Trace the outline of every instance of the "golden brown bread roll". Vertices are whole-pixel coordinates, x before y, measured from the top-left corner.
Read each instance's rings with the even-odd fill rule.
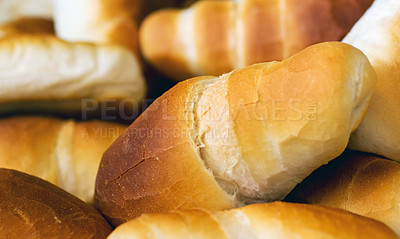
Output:
[[[138,44],[137,27],[138,15],[144,0],[55,0],[55,11],[54,15],[56,28],[57,36],[68,41],[79,41],[99,43],[108,43],[119,44],[129,48],[135,52],[138,52]]]
[[[0,169],[0,238],[15,239],[70,239],[74,238],[79,239],[97,239],[106,238],[111,231],[111,227],[107,222],[96,210],[77,198],[63,190],[43,180],[33,176],[13,170],[5,169]]]
[[[362,217],[342,210],[313,205],[306,205],[278,202],[267,204],[258,204],[221,212],[212,213],[204,210],[198,209],[183,211],[176,211],[166,214],[147,214],[121,225],[107,239],[120,239],[124,238],[135,239],[156,239],[160,238],[167,239],[191,238],[206,239],[294,239],[343,239],[368,238],[393,239],[397,238],[394,232],[380,222]]]
[[[260,64],[234,71],[221,77],[199,77],[180,83],[156,100],[103,155],[96,181],[95,204],[116,225],[147,212],[163,212],[174,209],[198,207],[213,210],[221,210],[248,203],[281,199],[315,169],[340,155],[347,146],[349,135],[358,125],[367,109],[371,91],[376,79],[376,74],[365,56],[358,50],[346,44],[333,42],[312,46],[284,61]]]
[[[374,91],[368,113],[357,131],[352,135],[349,146],[351,149],[378,154],[394,160],[400,161],[400,66],[400,1],[396,0],[377,0],[369,10],[351,31],[344,41],[360,49],[367,55],[378,75],[378,81]]]
[[[373,155],[353,151],[349,151],[328,165],[321,168],[312,174],[293,191],[289,197],[293,200],[340,208],[368,217],[384,222],[394,230],[400,237],[400,164],[396,162]]]
[[[63,112],[71,112],[90,111],[86,108],[84,102],[92,100],[96,103],[109,101],[122,102],[118,107],[128,106],[132,109],[138,106],[146,93],[146,85],[137,59],[134,54],[126,48],[114,45],[98,45],[86,43],[68,43],[53,36],[43,35],[23,35],[19,36],[9,37],[0,40],[0,114],[5,114],[10,112],[37,109],[42,111]]]
[[[0,25],[0,37],[7,37],[20,34],[45,34],[54,35],[54,29],[53,22],[50,20],[38,18],[22,18],[15,21]]]
[[[319,42],[341,40],[367,8],[369,7],[373,0],[268,0],[241,0],[239,1],[199,1],[186,10],[171,9],[158,11],[154,13],[145,20],[140,29],[139,40],[144,57],[158,69],[175,80],[183,80],[191,76],[206,75],[219,75],[255,63],[284,59],[311,45]]]
[[[95,179],[101,157],[104,152],[118,136],[122,134],[126,127],[121,125],[110,123],[97,121],[89,122],[77,122],[41,117],[14,117],[0,120],[0,167],[14,169],[37,176],[59,186],[85,201],[90,202],[93,198]]]

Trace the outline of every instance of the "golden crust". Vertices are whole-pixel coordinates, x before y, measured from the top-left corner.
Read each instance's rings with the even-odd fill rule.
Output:
[[[291,193],[290,197],[292,200],[301,201],[333,207],[340,208],[384,222],[400,235],[400,228],[398,222],[400,218],[400,210],[399,197],[400,193],[398,189],[400,178],[400,164],[377,156],[353,151],[349,151],[330,164],[319,169],[303,182]]]
[[[0,213],[0,237],[12,239],[27,238],[97,238],[106,238],[111,231],[111,227],[101,215],[96,210],[77,198],[55,186],[41,179],[17,171],[6,169],[0,169]]]
[[[280,202],[266,204],[257,204],[236,209],[221,212],[217,212],[213,215],[209,212],[202,210],[173,211],[167,214],[147,214],[126,223],[120,226],[110,235],[110,239],[123,237],[135,239],[138,238],[189,238],[193,237],[200,238],[219,238],[223,239],[234,238],[263,238],[276,239],[280,238],[319,239],[331,239],[338,238],[342,239],[365,238],[397,238],[395,234],[390,229],[380,222],[353,214],[343,210],[335,209],[313,205],[292,204]]]
[[[320,42],[341,40],[361,15],[371,4],[374,0],[306,0],[302,1],[292,0],[244,0],[235,2],[219,1],[199,1],[189,8],[181,11],[175,10],[157,11],[147,18],[140,29],[140,41],[144,57],[157,68],[175,80],[182,80],[186,77],[202,74],[209,75],[219,75],[251,64],[284,59],[313,44]],[[183,18],[185,23],[178,25],[176,21],[167,21],[168,18]],[[175,57],[178,51],[179,57]]]
[[[313,46],[285,61],[261,64],[234,71],[219,78],[208,77],[196,78],[180,83],[155,101],[103,155],[96,182],[95,202],[98,208],[116,225],[147,212],[165,212],[173,209],[199,207],[214,211],[233,207],[245,202],[264,201],[281,199],[299,182],[315,169],[340,155],[346,147],[350,133],[360,122],[367,109],[371,91],[376,79],[374,70],[362,53],[347,44],[332,42]],[[314,106],[302,102],[297,109],[297,115],[287,115],[282,119],[280,115],[263,118],[256,118],[267,116],[277,100],[303,100],[315,97]],[[308,115],[310,106],[315,108],[312,116]],[[258,102],[263,107],[254,107]]]
[[[225,1],[222,3],[217,1],[213,2],[208,2],[204,1],[197,4],[192,8],[193,12],[193,24],[194,32],[200,32],[203,34],[196,34],[195,42],[194,42],[198,59],[197,63],[201,72],[205,72],[210,75],[218,75],[222,72],[228,72],[235,67],[235,55],[233,49],[235,43],[233,34],[235,23],[233,11],[235,6],[233,2]],[[209,63],[213,61],[213,65]]]
[[[99,169],[97,176],[95,194],[95,204],[113,224],[117,225],[148,212],[162,212],[174,209],[184,209],[196,207],[207,208],[211,210],[221,210],[233,207],[234,203],[228,195],[222,191],[210,172],[205,167],[191,141],[189,124],[185,115],[193,101],[188,98],[190,90],[202,79],[200,77],[180,83],[154,102],[129,128],[121,137],[116,140],[104,154]]]
[[[178,10],[166,9],[150,15],[144,20],[141,26],[139,34],[139,40],[142,53],[152,59],[153,64],[156,68],[170,77],[174,77],[176,75],[181,79],[185,79],[191,76],[190,75],[189,66],[183,51],[182,44],[179,39],[178,29],[180,12]]]

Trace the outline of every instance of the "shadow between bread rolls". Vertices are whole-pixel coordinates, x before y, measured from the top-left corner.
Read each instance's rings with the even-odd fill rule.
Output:
[[[203,208],[213,211],[227,209],[250,203],[278,200],[283,198],[312,171],[340,155],[346,148],[351,132],[357,128],[368,107],[372,89],[376,81],[376,73],[363,53],[347,44],[336,42],[330,42],[314,45],[283,61],[258,64],[234,71],[219,77],[198,77],[180,83],[156,100],[104,153],[97,176],[95,191],[95,205],[115,226],[145,213],[154,212],[165,212],[176,209]]]
[[[58,239],[99,239],[106,238],[111,231],[111,227],[103,217],[93,208],[72,195],[48,182],[33,176],[13,170],[0,168],[0,175],[0,238],[15,239],[31,239],[38,238],[45,239],[49,238]]]

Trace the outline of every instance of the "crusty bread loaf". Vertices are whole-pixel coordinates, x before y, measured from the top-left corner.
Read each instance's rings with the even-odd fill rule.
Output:
[[[146,85],[136,58],[130,51],[125,48],[113,45],[98,45],[82,43],[68,43],[53,36],[33,35],[24,35],[0,39],[0,115],[18,109],[20,101],[28,108],[49,108],[57,112],[68,111],[82,111],[83,103],[81,99],[96,100],[96,103],[108,100],[133,102],[134,106],[138,106],[138,102],[144,97]],[[32,105],[28,102],[37,102]]]
[[[30,17],[37,18],[52,19],[53,15],[53,0],[0,0],[0,23],[4,23],[11,22],[17,20],[21,18]]]
[[[13,117],[0,120],[0,167],[14,169],[37,176],[59,186],[85,201],[91,202],[93,198],[95,179],[101,157],[103,153],[119,135],[123,133],[126,127],[121,125],[110,123],[97,121],[89,122],[79,122],[60,120],[42,117]]]
[[[373,0],[272,0],[240,0],[238,1],[199,1],[186,10],[170,9],[158,11],[152,14],[145,20],[140,29],[139,40],[144,57],[158,69],[175,80],[184,80],[191,76],[206,75],[219,75],[255,63],[284,59],[311,45],[319,42],[341,40],[357,20],[370,5]]]
[[[396,0],[376,0],[374,4],[352,30],[344,40],[344,42],[351,44],[360,49],[367,55],[378,75],[378,82],[374,90],[369,110],[365,118],[357,131],[352,135],[349,147],[352,149],[378,154],[395,160],[400,161],[400,69],[400,30],[399,26],[400,22],[400,1]]]
[[[1,24],[0,27],[0,38],[2,38],[20,34],[47,34],[54,35],[54,29],[53,22],[50,20],[38,18],[22,18],[9,23]]]
[[[144,0],[55,0],[55,13],[54,15],[57,35],[61,38],[68,41],[81,41],[99,43],[108,43],[119,44],[129,48],[137,53],[138,49],[137,22],[138,15]]]
[[[106,238],[111,231],[111,227],[107,222],[96,210],[77,198],[63,190],[43,180],[33,176],[13,170],[5,169],[0,169],[0,238],[9,239],[76,239],[97,239]]]
[[[396,162],[373,155],[353,151],[349,151],[328,165],[319,169],[311,175],[294,190],[290,196],[290,200],[299,201],[318,204],[345,209],[355,213],[382,221],[392,228],[400,237],[400,164]]]
[[[281,199],[315,169],[340,155],[347,146],[349,135],[358,125],[367,109],[371,91],[376,79],[376,74],[365,56],[358,50],[346,44],[333,42],[315,45],[282,62],[258,64],[219,77],[199,77],[180,83],[156,100],[103,155],[96,182],[95,204],[115,225],[148,212],[164,212],[172,209],[198,207],[214,210],[221,210],[247,203]]]
[[[374,239],[393,239],[397,238],[393,231],[380,222],[365,218],[342,210],[312,205],[293,204],[280,202],[266,204],[258,204],[221,212],[212,213],[201,209],[182,211],[176,211],[166,214],[147,214],[119,226],[107,239],[115,239],[127,238],[134,239],[156,239],[160,238],[167,239],[191,238],[206,239],[291,239],[352,239],[359,238],[365,239],[369,238]]]

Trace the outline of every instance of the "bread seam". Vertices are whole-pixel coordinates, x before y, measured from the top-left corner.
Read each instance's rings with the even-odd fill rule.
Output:
[[[214,173],[211,167],[207,163],[204,157],[204,152],[202,152],[205,145],[200,135],[200,129],[199,124],[200,120],[196,113],[200,106],[199,104],[202,96],[207,90],[210,87],[219,82],[221,82],[221,78],[217,77],[209,79],[205,79],[198,82],[189,90],[189,100],[193,99],[194,100],[192,109],[186,113],[186,119],[188,123],[189,135],[191,144],[195,151],[198,158],[202,163],[206,169],[212,176],[224,193],[230,198],[235,197],[236,192],[233,196],[225,187],[223,187],[217,178],[218,178]],[[198,92],[193,89],[198,88],[203,88]],[[237,189],[239,187],[235,184]],[[191,92],[196,92],[194,94]]]

